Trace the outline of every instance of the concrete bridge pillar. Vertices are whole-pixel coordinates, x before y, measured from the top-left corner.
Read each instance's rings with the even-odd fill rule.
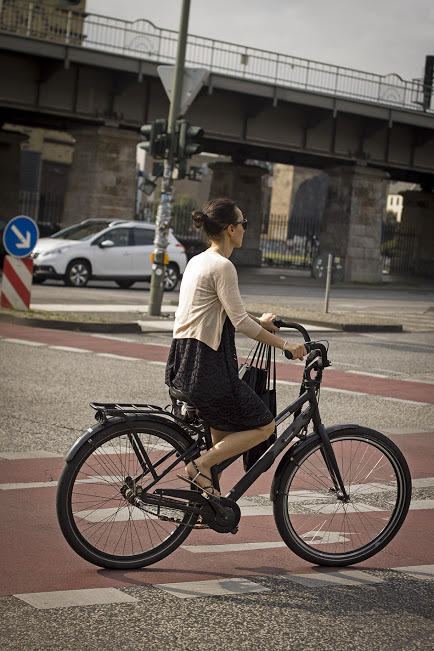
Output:
[[[213,176],[210,191],[209,198],[228,197],[234,200],[243,213],[244,217],[248,220],[248,226],[244,236],[242,249],[235,249],[231,257],[232,262],[239,266],[261,266],[262,255],[259,247],[260,241],[261,211],[261,177],[268,172],[263,167],[238,163],[215,162],[209,165],[213,171]]]
[[[28,138],[25,135],[4,129],[0,129],[0,185],[1,207],[1,216],[8,221],[19,214],[20,167],[20,144]],[[27,215],[33,218],[33,214]]]
[[[330,252],[344,259],[345,268],[345,280],[351,282],[380,282],[382,278],[382,268],[380,248],[381,242],[381,228],[383,216],[386,210],[387,184],[388,177],[385,172],[361,166],[347,167],[342,166],[326,170],[330,180],[327,198],[322,223],[320,242],[320,252]]]
[[[91,127],[72,130],[69,132],[76,140],[68,182],[68,186],[62,223],[62,228],[88,218],[118,218],[135,219],[136,169],[136,146],[139,140],[138,135],[131,131],[108,127]]]
[[[406,191],[402,193],[403,197],[403,209],[401,219],[401,225],[403,230],[410,229],[414,230],[415,236],[413,253],[414,257],[414,274],[427,277],[434,277],[434,194],[421,191]]]

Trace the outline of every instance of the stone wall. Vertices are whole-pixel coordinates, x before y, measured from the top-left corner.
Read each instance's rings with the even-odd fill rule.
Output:
[[[415,233],[414,266],[414,274],[427,277],[434,277],[434,194],[421,191],[406,191],[402,193],[404,202],[401,220],[401,224],[404,229],[414,229]]]
[[[343,259],[345,267],[345,280],[355,282],[380,282],[382,278],[382,271],[380,247],[381,243],[381,227],[386,208],[387,186],[387,177],[384,172],[361,166],[339,167],[327,170],[330,180],[320,238],[320,253],[330,252]]]
[[[209,198],[229,197],[235,201],[248,221],[248,226],[244,236],[242,248],[234,250],[231,259],[236,265],[245,266],[260,266],[262,257],[259,246],[261,219],[261,177],[268,171],[260,166],[232,163],[223,163],[217,162],[210,165],[213,171],[213,175]]]
[[[76,141],[73,158],[68,180],[68,189],[62,223],[62,227],[90,218],[111,218],[135,219],[136,167],[136,146],[139,138],[135,132],[106,127],[99,127],[70,131]]]

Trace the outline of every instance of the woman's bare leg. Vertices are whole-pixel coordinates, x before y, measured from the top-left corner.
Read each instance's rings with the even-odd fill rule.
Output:
[[[212,430],[213,442],[214,446],[195,460],[195,462],[200,472],[211,478],[210,468],[219,463],[250,449],[259,443],[268,439],[275,430],[275,424],[274,420],[269,424],[259,428],[238,432],[224,432],[217,430]],[[191,462],[186,466],[186,470],[190,477],[194,477],[198,473]],[[209,484],[208,480],[201,476],[195,480],[200,486],[204,487]]]

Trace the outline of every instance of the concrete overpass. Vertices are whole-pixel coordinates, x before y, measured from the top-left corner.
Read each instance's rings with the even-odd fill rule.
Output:
[[[208,152],[231,155],[236,164],[248,158],[325,169],[331,177],[331,191],[343,198],[339,189],[343,184],[351,189],[345,209],[333,208],[332,228],[327,227],[331,212],[326,207],[325,224],[333,245],[338,234],[342,240],[341,211],[351,214],[360,181],[366,194],[378,197],[368,212],[377,213],[383,198],[386,178],[420,183],[425,191],[432,192],[434,185],[434,108],[421,81],[403,81],[397,75],[381,76],[189,35],[186,65],[210,69],[209,80],[186,115],[188,120],[205,128],[204,147]],[[0,121],[68,130],[77,138],[77,191],[82,193],[87,182],[88,204],[96,211],[106,203],[94,168],[111,173],[113,187],[122,178],[121,161],[125,170],[125,149],[130,150],[132,158],[139,126],[168,113],[168,101],[157,73],[157,64],[175,62],[177,32],[160,29],[144,19],[134,23],[47,7],[37,7],[32,3],[18,0],[3,6],[0,16]],[[367,251],[369,237],[379,226],[366,223],[363,248]],[[216,193],[228,186],[227,179],[222,177]],[[366,256],[359,259],[358,269],[370,264]],[[347,240],[339,254],[349,258]],[[76,215],[78,206],[67,206],[66,212]],[[376,235],[373,249],[379,248]],[[120,199],[124,210],[126,196]]]

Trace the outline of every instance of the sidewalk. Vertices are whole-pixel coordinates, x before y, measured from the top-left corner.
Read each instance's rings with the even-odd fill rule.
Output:
[[[257,315],[267,312],[276,312],[283,319],[308,325],[315,329],[360,332],[399,332],[405,329],[434,330],[434,280],[386,277],[381,285],[368,285],[349,283],[341,283],[331,286],[329,313],[324,312],[325,285],[310,276],[309,271],[268,267],[238,269],[240,290],[248,312]],[[138,304],[95,304],[47,303],[31,304],[31,311],[24,313],[0,307],[0,321],[30,326],[105,333],[130,333],[171,331],[179,294],[165,293],[160,317],[148,317],[146,302]],[[418,295],[424,302],[418,313],[410,313],[414,305],[413,299]],[[391,299],[388,310],[384,310],[385,298]]]

